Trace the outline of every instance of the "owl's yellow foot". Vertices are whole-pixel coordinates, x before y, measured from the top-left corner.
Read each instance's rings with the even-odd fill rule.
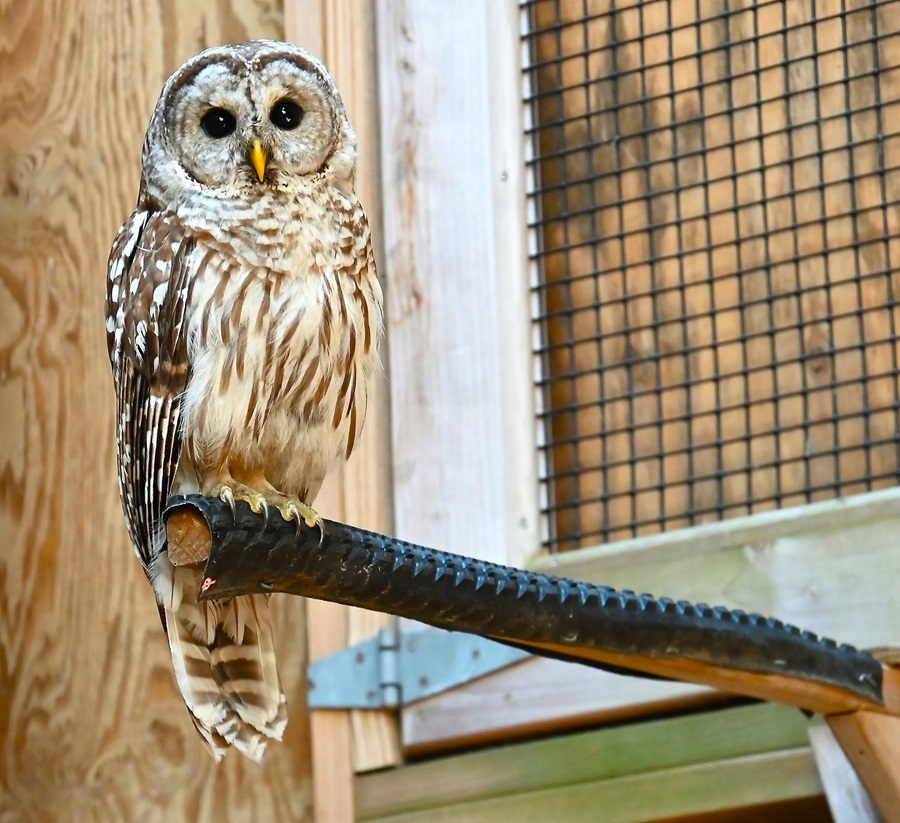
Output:
[[[313,508],[301,501],[289,497],[284,499],[278,508],[285,520],[294,520],[297,524],[297,530],[299,535],[299,525],[301,518],[310,529],[318,527],[320,532],[319,546],[321,545],[324,537],[324,527],[322,518]]]
[[[270,488],[261,492],[241,483],[231,480],[226,483],[220,483],[212,488],[211,495],[218,497],[229,505],[234,516],[236,501],[241,500],[249,504],[253,512],[264,516],[264,524],[268,523],[270,507],[276,508],[286,521],[295,520],[299,534],[301,520],[311,529],[318,527],[320,531],[320,546],[324,537],[323,519],[312,507],[296,498],[290,497]]]
[[[263,513],[264,523],[268,522],[269,505],[265,495],[241,484],[233,483],[220,485],[214,492],[215,495],[228,504],[234,517],[235,513],[235,502],[241,500],[248,503],[252,511],[257,514]]]

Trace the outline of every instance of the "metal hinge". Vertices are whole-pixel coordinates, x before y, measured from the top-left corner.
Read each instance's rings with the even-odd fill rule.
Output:
[[[528,658],[529,653],[475,635],[432,629],[410,633],[400,633],[396,628],[386,628],[370,640],[325,657],[309,665],[309,706],[313,709],[378,709],[402,706],[461,685]]]

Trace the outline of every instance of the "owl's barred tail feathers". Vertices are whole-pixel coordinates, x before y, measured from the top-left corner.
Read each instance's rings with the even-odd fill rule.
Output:
[[[218,763],[232,746],[251,759],[261,762],[269,739],[280,740],[287,722],[286,702],[277,671],[268,595],[248,595],[220,601],[197,601],[201,572],[195,568],[173,567],[165,560],[153,582],[164,616],[177,682],[195,726],[208,745]]]

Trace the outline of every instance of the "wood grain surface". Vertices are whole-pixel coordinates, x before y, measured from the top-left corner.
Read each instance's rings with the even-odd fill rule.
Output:
[[[429,2],[381,0],[376,4],[380,87],[385,262],[391,280],[386,322],[390,338],[392,450],[396,533],[409,540],[502,563],[508,561],[507,478],[505,415],[520,416],[522,409],[506,409],[501,370],[502,329],[498,326],[500,269],[494,222],[494,180],[501,172],[495,168],[489,138],[492,127],[488,2]]]
[[[305,624],[299,601],[278,603],[279,660],[292,713],[283,745],[273,745],[264,768],[232,755],[217,769],[194,731],[175,685],[152,594],[128,545],[116,488],[113,448],[113,391],[105,349],[103,311],[106,259],[113,235],[136,201],[142,135],[164,79],[181,62],[205,46],[263,36],[282,37],[281,3],[276,0],[224,0],[177,4],[168,0],[45,0],[0,4],[0,531],[0,811],[1,821],[113,821],[310,820],[309,724],[305,709]]]
[[[896,308],[900,177],[900,65],[897,61],[900,3],[815,0],[759,3],[682,3],[591,0],[584,4],[536,4],[534,56],[547,63],[538,72],[540,137],[544,259],[550,389],[557,526],[561,548],[572,548],[893,485],[897,478],[898,312]]]

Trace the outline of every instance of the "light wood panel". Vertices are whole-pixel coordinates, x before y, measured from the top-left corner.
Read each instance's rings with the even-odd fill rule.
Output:
[[[588,727],[594,724],[632,721],[666,713],[680,712],[722,701],[722,696],[708,687],[694,684],[641,678],[624,677],[590,667],[532,656],[521,663],[406,707],[401,715],[405,751],[413,757],[478,745],[493,744]]]
[[[537,533],[533,488],[521,479],[535,476],[530,388],[513,385],[515,380],[529,381],[531,372],[527,343],[527,284],[521,198],[520,93],[515,74],[517,21],[510,3],[379,1],[377,5],[383,167],[385,264],[390,286],[388,317],[391,374],[395,531],[401,538],[504,563]],[[492,21],[502,21],[503,41],[492,40]]]
[[[279,658],[292,714],[283,745],[273,745],[264,768],[232,755],[217,769],[194,731],[174,684],[169,657],[150,590],[129,547],[116,488],[113,448],[113,392],[105,348],[103,312],[106,256],[115,232],[136,201],[142,135],[164,79],[179,63],[209,44],[283,35],[280,3],[273,0],[224,0],[190,3],[101,0],[48,1],[0,5],[0,464],[0,746],[0,819],[7,821],[172,821],[310,819],[309,731],[305,705],[305,623],[299,602],[277,604]]]

